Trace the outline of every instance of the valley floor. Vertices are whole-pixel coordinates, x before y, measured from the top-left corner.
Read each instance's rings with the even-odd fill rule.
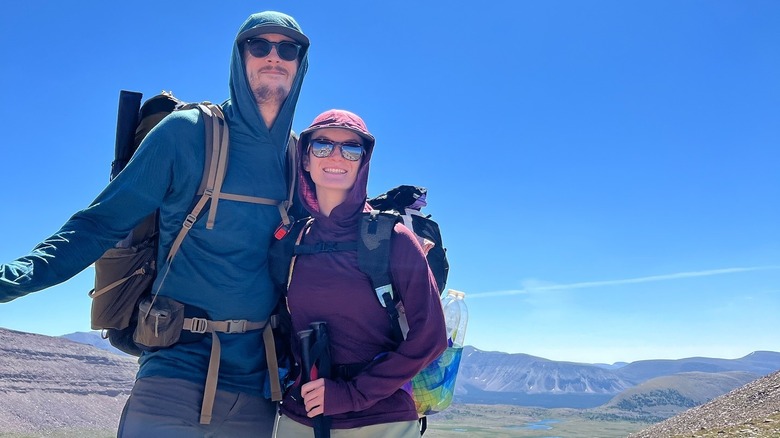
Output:
[[[429,430],[423,435],[427,438],[461,437],[508,438],[623,438],[650,426],[652,423],[623,421],[609,421],[593,419],[582,411],[574,409],[547,409],[502,405],[453,405],[444,412],[429,417]]]

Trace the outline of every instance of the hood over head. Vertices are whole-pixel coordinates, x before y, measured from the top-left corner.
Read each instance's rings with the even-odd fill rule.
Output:
[[[367,196],[367,187],[370,161],[375,144],[375,139],[359,116],[347,110],[331,109],[317,116],[309,127],[302,131],[297,145],[298,149],[298,189],[299,195],[306,209],[317,219],[322,218],[316,196],[315,185],[308,171],[304,169],[303,158],[307,152],[308,144],[313,132],[319,129],[328,128],[339,128],[351,131],[359,135],[363,140],[364,148],[366,152],[362,159],[355,182],[344,202],[332,211],[330,217],[337,221],[351,218],[365,209]]]
[[[283,150],[287,143],[287,136],[291,129],[295,110],[304,77],[307,71],[309,40],[303,33],[299,25],[291,16],[276,11],[266,11],[251,15],[241,26],[233,45],[230,68],[230,77],[229,81],[230,95],[229,101],[224,104],[225,112],[230,122],[230,136],[248,136],[250,141],[269,141]],[[301,45],[298,67],[291,89],[270,131],[266,128],[247,78],[243,58],[243,43],[249,38],[269,33],[278,33],[291,38]]]

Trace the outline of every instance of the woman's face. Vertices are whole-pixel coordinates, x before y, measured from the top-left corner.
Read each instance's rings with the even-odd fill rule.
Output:
[[[361,154],[356,161],[347,160],[343,155],[356,156],[349,151],[354,152],[355,146],[364,144],[362,138],[357,134],[347,129],[335,128],[322,128],[311,133],[306,155],[303,162],[305,170],[309,172],[315,184],[319,194],[323,190],[346,193],[354,186],[363,156]],[[329,142],[332,146],[330,155],[325,157],[318,157],[314,155],[312,143],[316,141],[321,144]]]

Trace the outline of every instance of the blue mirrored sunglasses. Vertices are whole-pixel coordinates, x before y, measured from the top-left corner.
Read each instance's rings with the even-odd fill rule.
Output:
[[[338,145],[340,150],[343,158],[349,161],[359,161],[365,151],[361,144],[354,142],[336,142],[326,139],[315,139],[310,141],[309,145],[309,149],[314,156],[320,158],[325,158],[331,156]]]

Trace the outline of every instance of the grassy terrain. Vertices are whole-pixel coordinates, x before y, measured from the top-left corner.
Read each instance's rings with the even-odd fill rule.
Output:
[[[75,429],[59,429],[57,430],[23,433],[8,433],[0,432],[0,438],[38,438],[42,437],[51,438],[116,438],[116,430],[97,430]]]
[[[640,422],[595,420],[580,410],[570,409],[545,409],[503,405],[469,405],[453,405],[444,412],[429,417],[429,428],[424,437],[440,438],[444,437],[525,438],[557,437],[564,438],[625,438],[631,433],[647,428],[651,423]]]

